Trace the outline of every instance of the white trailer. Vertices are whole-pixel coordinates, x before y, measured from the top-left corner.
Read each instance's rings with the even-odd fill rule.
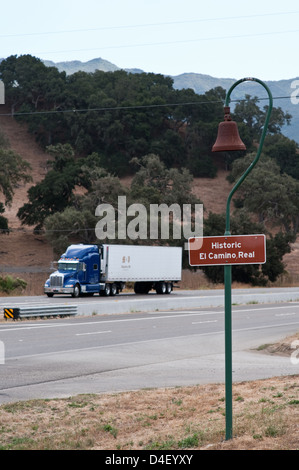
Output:
[[[170,293],[173,289],[174,284],[181,280],[182,268],[182,248],[178,247],[136,246],[132,245],[102,245],[101,277],[101,281],[107,284],[133,282],[135,293],[148,293],[151,289],[155,289],[158,294]]]

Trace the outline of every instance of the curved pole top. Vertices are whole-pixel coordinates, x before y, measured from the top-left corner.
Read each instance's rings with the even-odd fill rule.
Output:
[[[244,180],[252,170],[258,161],[260,157],[265,137],[267,131],[271,113],[273,105],[273,99],[272,94],[268,86],[262,81],[256,78],[251,77],[249,78],[243,78],[237,81],[231,86],[226,95],[225,106],[229,106],[230,96],[235,87],[241,83],[247,81],[253,81],[257,82],[263,86],[266,90],[268,94],[269,100],[269,105],[266,116],[265,122],[258,149],[257,153],[255,158],[251,164],[233,188],[230,193],[227,200],[226,215],[226,229],[225,234],[228,235],[230,234],[230,203],[233,195],[238,188]]]
[[[265,83],[261,80],[257,78],[251,77],[246,77],[248,78],[244,78],[240,79],[233,84],[228,91],[226,95],[225,104],[227,107],[229,104],[230,100],[230,96],[235,87],[239,85],[241,83],[248,81],[254,81],[262,85],[266,90],[267,91],[270,103],[270,107],[272,108],[273,104],[273,99],[272,94],[269,88],[266,83]]]

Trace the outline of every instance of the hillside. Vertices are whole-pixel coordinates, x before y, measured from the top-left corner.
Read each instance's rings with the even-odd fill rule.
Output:
[[[31,164],[32,170],[31,174],[33,180],[31,184],[21,185],[16,189],[12,205],[6,209],[5,215],[9,221],[9,226],[14,230],[8,235],[0,234],[1,244],[1,257],[0,272],[5,273],[14,273],[28,282],[27,295],[42,294],[43,280],[47,278],[51,267],[51,263],[54,259],[52,249],[42,235],[34,235],[32,228],[28,227],[22,227],[16,215],[19,209],[27,199],[27,192],[30,186],[43,179],[46,173],[46,163],[49,157],[36,143],[33,136],[28,133],[26,125],[17,122],[9,116],[0,116],[0,127],[8,139],[12,148]],[[216,179],[202,178],[195,178],[194,183],[194,193],[203,201],[205,213],[211,211],[217,213],[225,212],[227,196],[231,187],[226,178],[227,173],[218,162],[219,171]],[[288,271],[293,275],[299,275],[299,241],[294,246],[294,251],[285,257]],[[0,195],[0,201],[4,201],[4,197]]]
[[[27,199],[27,192],[30,186],[43,179],[46,173],[46,163],[49,158],[39,147],[32,136],[27,131],[27,127],[18,123],[12,118],[8,116],[0,116],[0,128],[9,140],[11,148],[29,162],[32,168],[31,174],[32,178],[32,183],[20,186],[16,189],[14,198],[11,206],[6,208],[5,215],[8,219],[10,228],[14,230],[8,235],[4,234],[0,234],[1,246],[1,258],[0,271],[6,273],[15,272],[15,275],[27,280],[29,284],[28,293],[34,292],[34,287],[36,283],[41,277],[46,278],[47,274],[42,271],[49,271],[50,264],[53,259],[52,248],[44,241],[43,237],[35,236],[31,228],[22,227],[19,220],[16,215],[19,209]],[[0,201],[4,203],[4,198],[0,194]]]

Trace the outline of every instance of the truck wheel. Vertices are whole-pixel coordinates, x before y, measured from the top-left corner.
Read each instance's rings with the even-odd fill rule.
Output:
[[[112,284],[110,292],[110,295],[113,296],[117,295],[118,291],[117,285],[116,284]]]
[[[52,297],[55,295],[52,293],[47,293],[47,296],[51,298]]]
[[[140,282],[136,282],[134,285],[134,290],[135,294],[140,294],[142,293],[141,284]]]
[[[110,284],[106,284],[104,290],[104,294],[105,296],[109,296],[111,291],[111,286]]]
[[[170,283],[167,283],[166,288],[166,294],[170,294],[171,293],[173,289],[172,287],[172,283],[168,282]]]
[[[157,294],[165,294],[166,292],[166,283],[164,282],[159,282],[156,287],[156,290]]]
[[[80,286],[77,284],[76,284],[73,290],[73,292],[72,297],[77,298],[80,296]]]

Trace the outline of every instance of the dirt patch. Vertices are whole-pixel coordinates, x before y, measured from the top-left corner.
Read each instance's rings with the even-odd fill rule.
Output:
[[[226,201],[232,187],[232,185],[227,181],[227,177],[229,173],[225,170],[219,169],[217,175],[216,179],[206,178],[194,178],[193,187],[193,193],[202,201],[204,210],[207,217],[209,212],[217,213],[218,214],[225,213],[226,209]],[[232,208],[233,211],[233,205]]]
[[[20,155],[25,160],[31,165],[31,172],[32,182],[24,185],[22,184],[16,189],[13,200],[12,205],[6,208],[5,216],[9,219],[9,226],[12,228],[20,228],[20,222],[16,215],[18,210],[27,200],[27,192],[30,187],[43,179],[47,171],[47,161],[51,158],[48,154],[42,150],[36,142],[34,136],[29,133],[26,124],[21,124],[15,121],[15,119],[9,116],[0,116],[0,129],[9,141],[10,148]],[[4,113],[10,111],[6,109],[1,111]],[[0,199],[4,203],[3,195]]]
[[[19,154],[22,158],[30,163],[32,169],[30,173],[32,178],[32,182],[27,184],[21,184],[16,188],[12,204],[6,208],[5,215],[8,219],[11,233],[7,234],[0,234],[1,250],[0,248],[1,260],[0,266],[1,270],[0,275],[10,274],[14,277],[20,277],[27,282],[27,289],[21,293],[25,295],[41,295],[44,281],[48,276],[44,273],[36,273],[38,268],[48,271],[53,260],[53,250],[43,236],[38,236],[33,233],[33,229],[29,227],[22,227],[17,215],[19,209],[24,203],[28,201],[27,192],[30,187],[43,179],[47,171],[47,161],[51,158],[48,154],[42,150],[36,142],[34,137],[29,133],[26,125],[18,123],[11,116],[0,116],[0,129],[6,136],[10,144],[10,148]],[[3,113],[11,111],[4,107]],[[4,202],[3,195],[0,195],[0,201]],[[13,273],[13,269],[9,268],[17,268],[17,272]],[[24,268],[23,273],[20,268]],[[19,294],[14,291],[14,295]]]
[[[294,356],[295,359],[298,355],[296,351],[299,350],[299,333],[294,334],[294,335],[274,344],[264,345],[259,348],[260,351],[262,351],[267,354],[276,355],[287,356],[289,357]]]

